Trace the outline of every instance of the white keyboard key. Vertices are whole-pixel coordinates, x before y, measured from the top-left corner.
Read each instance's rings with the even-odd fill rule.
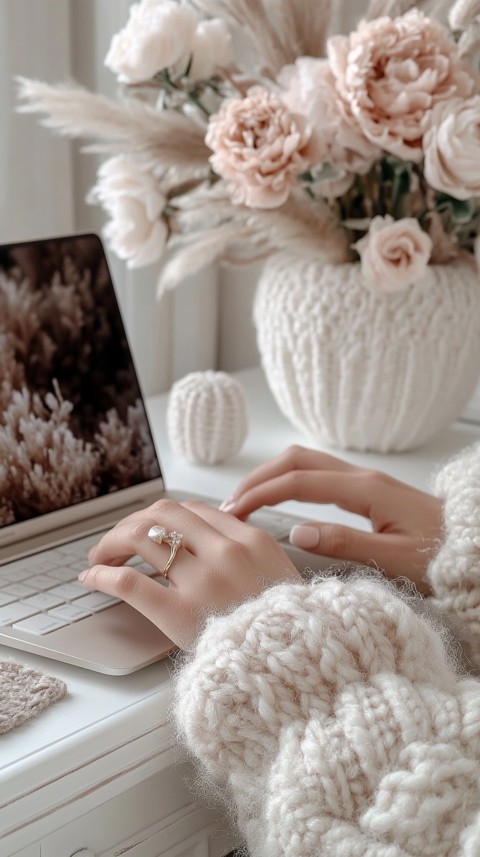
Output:
[[[54,567],[61,565],[63,561],[61,557],[56,557],[53,551],[49,551],[38,556],[32,556],[30,560],[30,570],[31,574],[38,574],[45,573],[49,574]]]
[[[34,573],[35,569],[32,564],[32,557],[24,557],[24,558],[12,561],[5,564],[9,569],[17,571],[27,570],[30,575]]]
[[[83,607],[75,604],[65,604],[49,611],[47,614],[65,621],[69,623],[77,621],[91,615],[91,611],[87,610]]]
[[[74,560],[68,563],[69,568],[75,571],[78,577],[78,573],[88,568],[90,564],[86,556],[83,558]]]
[[[77,582],[73,582],[57,586],[56,586],[50,590],[51,594],[60,596],[64,600],[70,601],[77,598],[85,593],[85,587]]]
[[[39,610],[47,610],[51,608],[59,606],[61,604],[65,603],[64,599],[58,596],[53,595],[50,591],[38,593],[28,598],[24,599],[24,603],[30,606],[36,607]]]
[[[78,605],[94,613],[99,612],[115,604],[120,603],[120,599],[104,593],[95,591],[87,594],[82,597],[76,599],[72,603],[72,605]]]
[[[41,613],[14,624],[13,628],[35,635],[43,635],[63,627],[68,623],[58,618],[45,613]]]
[[[66,566],[52,569],[49,576],[54,577],[58,581],[66,583],[72,581],[76,581],[78,576],[78,571],[70,568]],[[87,564],[84,565],[87,567]]]
[[[30,586],[26,585],[22,583],[11,583],[1,588],[2,593],[7,595],[11,595],[18,599],[27,597],[35,594],[36,590]]]
[[[14,596],[4,594],[0,589],[0,607],[4,606],[17,600],[18,599]]]
[[[54,578],[44,574],[35,575],[25,580],[26,584],[33,587],[37,590],[41,590],[41,591],[49,589],[54,586],[58,581]]]
[[[0,625],[10,625],[23,619],[38,613],[38,609],[32,606],[30,606],[22,602],[14,602],[12,604],[0,607]]]
[[[16,563],[12,563],[0,568],[0,577],[11,582],[20,582],[32,576],[33,569],[32,568],[31,563],[27,566],[17,566]]]

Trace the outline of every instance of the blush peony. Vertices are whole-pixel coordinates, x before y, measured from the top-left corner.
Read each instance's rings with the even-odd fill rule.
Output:
[[[328,40],[327,50],[338,93],[347,119],[355,122],[368,139],[378,147],[403,159],[420,162],[423,156],[422,139],[429,113],[437,103],[457,96],[466,97],[472,93],[474,85],[473,76],[459,58],[456,45],[445,27],[414,9],[403,16],[393,19],[385,17],[361,23],[357,31],[348,36],[335,36]]]
[[[379,293],[389,293],[403,289],[425,276],[432,249],[432,242],[430,236],[422,230],[417,220],[413,218],[405,218],[395,221],[388,214],[385,218],[378,216],[372,219],[368,234],[354,245],[361,257],[361,271],[367,287],[372,291]]]
[[[277,96],[261,87],[253,87],[245,98],[230,99],[223,102],[219,112],[210,117],[205,143],[213,150],[210,162],[214,171],[228,182],[228,190],[235,203],[266,209],[279,207],[286,201],[292,188],[296,183],[296,177],[321,159],[321,154],[312,140],[311,130],[305,118],[291,112]]]

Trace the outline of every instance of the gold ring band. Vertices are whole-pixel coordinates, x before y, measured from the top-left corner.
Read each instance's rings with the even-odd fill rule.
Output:
[[[147,536],[153,541],[158,544],[165,543],[170,546],[170,555],[168,560],[161,573],[165,579],[168,579],[168,572],[183,541],[183,534],[173,531],[169,532],[163,526],[154,526],[149,529]]]

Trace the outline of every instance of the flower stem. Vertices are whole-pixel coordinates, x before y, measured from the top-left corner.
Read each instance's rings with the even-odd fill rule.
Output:
[[[172,80],[167,70],[165,70],[155,76],[168,91],[181,93],[208,117],[210,117],[210,112],[202,103],[196,95],[192,92],[184,89]]]

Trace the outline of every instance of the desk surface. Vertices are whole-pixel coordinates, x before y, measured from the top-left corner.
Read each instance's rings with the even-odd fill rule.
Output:
[[[158,663],[130,676],[116,677],[104,676],[0,646],[0,658],[12,658],[65,680],[68,686],[68,696],[17,729],[0,737],[0,839],[5,830],[17,827],[33,805],[39,818],[46,813],[59,789],[73,800],[76,787],[74,773],[99,759],[103,760],[102,777],[114,778],[120,766],[126,766],[124,747],[131,746],[131,760],[137,759],[139,739],[145,741],[144,752],[148,753],[159,739],[168,744],[169,677],[166,663]],[[173,457],[165,433],[165,416],[168,395],[154,396],[147,402],[167,487],[223,498],[229,497],[242,477],[258,464],[292,444],[312,445],[278,412],[260,369],[240,371],[236,376],[245,388],[249,409],[249,434],[239,456],[233,462],[220,466],[195,466]],[[480,427],[465,423],[457,423],[435,437],[423,448],[410,453],[383,455],[335,452],[351,462],[383,470],[421,488],[428,487],[433,473],[443,461],[462,448],[480,439]],[[334,507],[322,507],[322,519],[346,522],[352,517]],[[299,515],[319,517],[318,508],[289,503],[284,506]]]

